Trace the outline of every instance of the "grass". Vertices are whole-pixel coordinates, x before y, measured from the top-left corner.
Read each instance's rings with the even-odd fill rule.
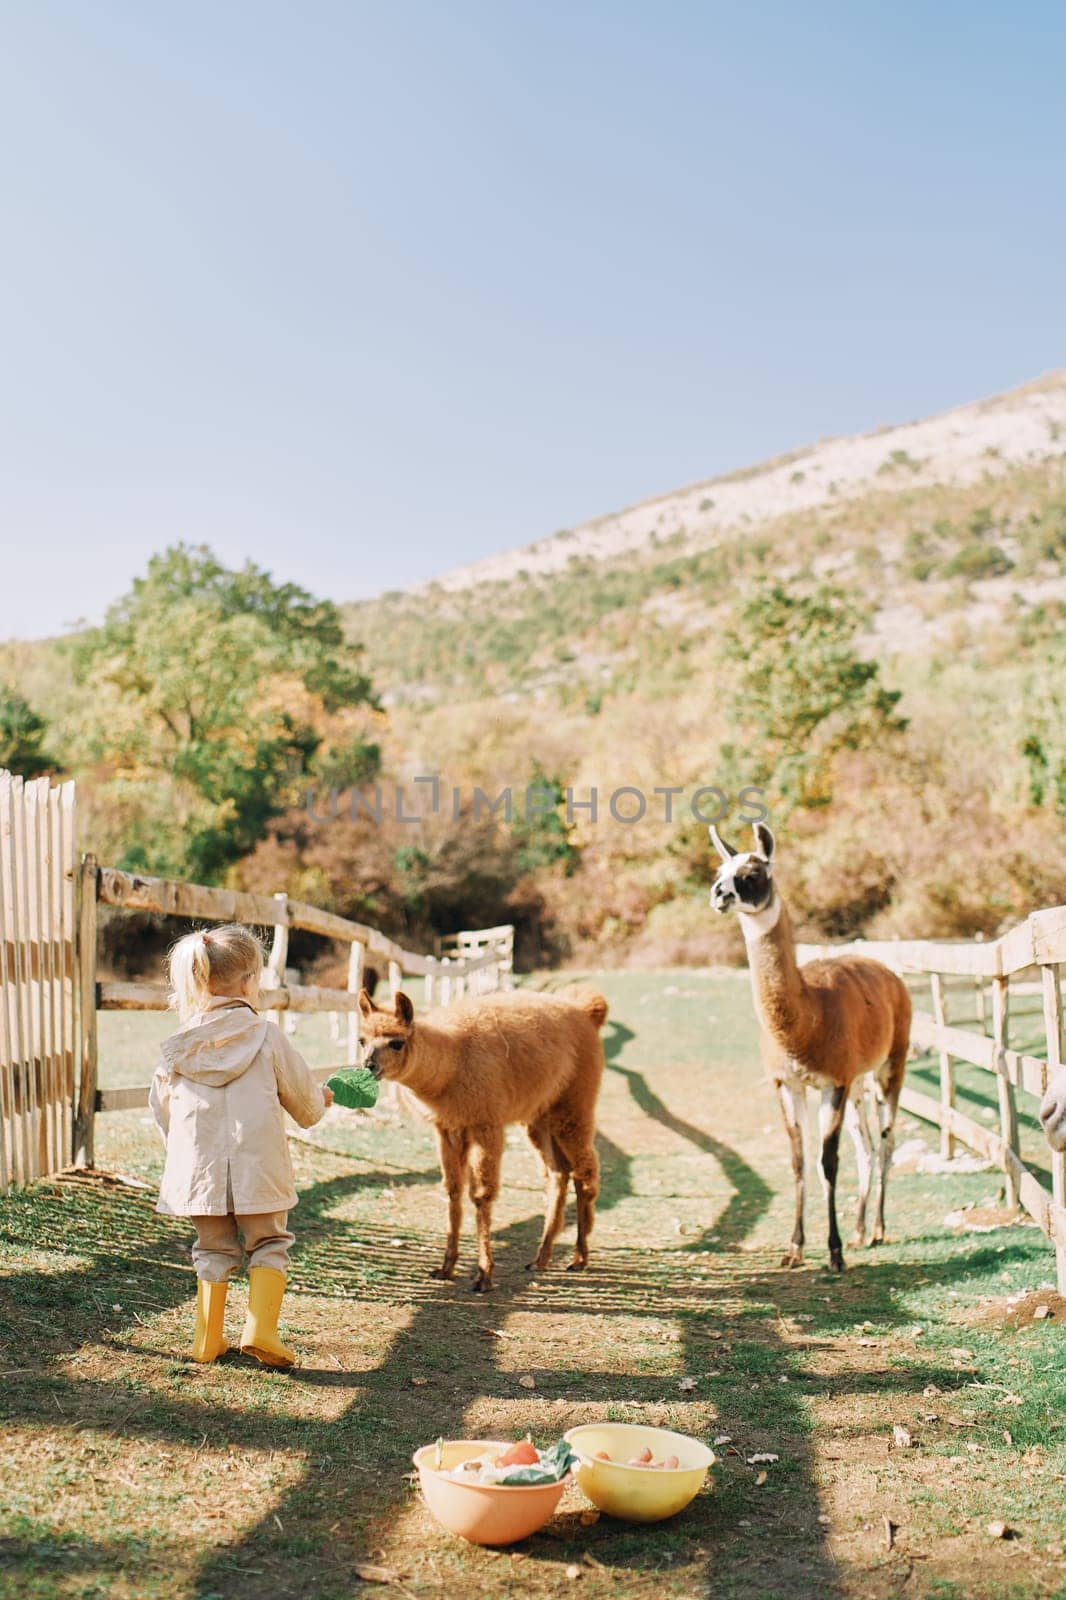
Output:
[[[776,1109],[755,1062],[750,1000],[742,974],[614,973],[599,979],[611,1003],[601,1121],[604,1186],[588,1275],[522,1272],[539,1229],[540,1180],[522,1143],[509,1147],[497,1220],[498,1288],[487,1300],[427,1277],[441,1249],[443,1219],[434,1150],[421,1124],[379,1125],[337,1113],[294,1153],[301,1195],[286,1330],[303,1358],[293,1375],[273,1374],[233,1356],[205,1370],[186,1362],[193,1285],[185,1224],[154,1215],[152,1191],[81,1175],[41,1184],[0,1201],[1,1483],[0,1588],[13,1600],[67,1597],[349,1596],[360,1588],[354,1565],[369,1560],[396,1573],[395,1591],[418,1595],[759,1596],[1049,1596],[1066,1594],[1066,1428],[1062,1326],[1053,1320],[1009,1330],[989,1305],[1049,1281],[1054,1259],[1037,1229],[1017,1226],[966,1235],[944,1226],[947,1212],[997,1196],[997,1173],[893,1174],[889,1205],[890,1244],[875,1252],[852,1251],[843,1279],[825,1273],[821,1201],[811,1205],[809,1266],[791,1274],[777,1265],[790,1224],[791,1186]],[[653,1529],[581,1519],[582,1498],[572,1489],[547,1530],[510,1552],[478,1551],[432,1525],[408,1477],[412,1450],[442,1432],[552,1439],[573,1423],[604,1417],[662,1422],[721,1443],[711,1485],[680,1518]],[[161,1155],[155,1134],[134,1111],[99,1119],[99,1163],[154,1181]],[[104,1058],[110,1081],[145,1081],[166,1019],[105,1017]],[[314,1059],[329,1060],[335,1046],[302,1022],[295,1039]],[[992,1540],[985,1526],[1001,1516],[1018,1538]],[[231,1327],[244,1311],[241,1283],[231,1290]],[[852,1163],[848,1152],[843,1212],[851,1211]],[[930,1132],[905,1119],[901,1139]],[[897,1424],[915,1443],[896,1447]]]

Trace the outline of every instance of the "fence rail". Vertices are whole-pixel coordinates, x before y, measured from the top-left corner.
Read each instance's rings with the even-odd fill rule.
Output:
[[[1064,1060],[1064,1037],[1061,972],[1066,960],[1066,905],[1032,913],[1024,922],[995,941],[951,944],[932,941],[857,941],[845,946],[799,946],[800,960],[859,953],[881,961],[905,977],[929,977],[931,1011],[915,1010],[911,1042],[938,1057],[940,1084],[939,1099],[905,1084],[900,1103],[903,1109],[941,1129],[941,1154],[951,1157],[957,1140],[993,1161],[1005,1174],[1008,1203],[1024,1207],[1054,1244],[1059,1292],[1066,1293],[1066,1153],[1051,1153],[1052,1193],[1047,1190],[1023,1162],[1019,1146],[1016,1092],[1040,1097]],[[992,1074],[997,1082],[999,1125],[998,1133],[960,1112],[955,1103],[955,1062],[962,1061]],[[1035,987],[1041,993],[1046,1050],[1043,1058],[1011,1049],[1008,1044],[1011,994],[1032,993]],[[949,1022],[946,977],[973,980],[978,1022],[985,1028],[985,986],[991,991],[991,1033],[961,1027]],[[1038,968],[1040,984],[1016,983],[1012,992],[1011,978]]]
[[[165,985],[145,982],[98,982],[96,972],[96,909],[98,904],[203,921],[233,921],[273,929],[273,939],[265,969],[261,1001],[275,1021],[285,1013],[329,1013],[338,1023],[346,1018],[345,1060],[350,1065],[358,1059],[358,1001],[368,954],[386,963],[390,993],[394,995],[405,975],[424,978],[427,1000],[440,1003],[509,986],[512,968],[513,927],[466,931],[456,936],[455,956],[430,956],[408,950],[373,928],[281,894],[268,896],[144,876],[97,864],[92,854],[82,859],[80,966],[84,1026],[76,1149],[78,1162],[92,1165],[94,1117],[97,1113],[146,1107],[149,1088],[99,1089],[96,1016],[99,1011],[164,1011],[168,1005]],[[346,989],[284,983],[289,933],[294,928],[350,945]],[[314,1069],[319,1079],[329,1076],[335,1067]]]

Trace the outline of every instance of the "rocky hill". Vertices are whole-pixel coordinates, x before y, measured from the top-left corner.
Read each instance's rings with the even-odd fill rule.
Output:
[[[481,583],[564,570],[574,556],[602,562],[645,549],[655,542],[680,536],[692,547],[712,545],[734,534],[798,513],[839,506],[903,484],[913,488],[991,482],[1018,466],[1033,466],[1060,457],[1066,448],[1066,372],[1058,371],[1018,389],[920,421],[883,427],[866,435],[824,440],[766,462],[675,490],[528,545],[444,572],[433,585],[452,591]]]

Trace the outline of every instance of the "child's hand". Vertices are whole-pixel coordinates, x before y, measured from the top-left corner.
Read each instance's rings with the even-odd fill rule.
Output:
[[[334,1095],[332,1090],[327,1086],[323,1086],[322,1091],[325,1105],[327,1108],[334,1104]]]

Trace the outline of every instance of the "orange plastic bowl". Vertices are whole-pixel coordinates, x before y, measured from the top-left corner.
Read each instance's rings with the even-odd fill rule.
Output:
[[[413,1456],[425,1502],[433,1517],[449,1531],[479,1545],[500,1546],[520,1541],[540,1529],[552,1517],[566,1486],[568,1477],[557,1483],[526,1486],[483,1485],[463,1482],[444,1476],[444,1472],[493,1448],[501,1452],[509,1447],[507,1442],[484,1440],[445,1441],[441,1454],[441,1470],[435,1470],[437,1444],[421,1447]]]

